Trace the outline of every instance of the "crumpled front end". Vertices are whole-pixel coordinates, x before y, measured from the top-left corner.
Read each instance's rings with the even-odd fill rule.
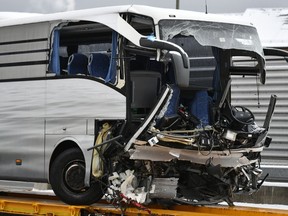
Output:
[[[258,190],[264,181],[260,167],[261,153],[264,147],[270,144],[271,138],[267,137],[267,133],[275,105],[276,97],[272,95],[266,119],[267,124],[260,128],[255,122],[254,115],[247,108],[233,107],[227,101],[217,112],[216,120],[212,125],[208,124],[205,111],[194,115],[195,111],[188,111],[189,107],[177,104],[177,112],[172,115],[169,110],[174,106],[173,91],[171,88],[166,101],[146,128],[138,137],[128,151],[129,155],[129,162],[125,161],[126,165],[121,168],[123,173],[127,172],[126,167],[134,171],[125,177],[120,171],[116,175],[123,176],[118,178],[118,186],[123,194],[142,203],[146,203],[155,200],[163,199],[181,203],[201,205],[225,201],[232,205],[232,193],[252,193]]]
[[[233,193],[252,193],[260,188],[266,177],[261,177],[262,171],[260,167],[261,152],[271,144],[271,138],[267,136],[276,103],[276,96],[272,96],[265,121],[263,126],[258,126],[253,113],[246,107],[232,105],[230,88],[232,76],[258,76],[263,84],[265,83],[265,64],[262,47],[255,27],[214,22],[181,20],[163,20],[159,22],[160,39],[150,36],[140,38],[140,46],[150,51],[141,53],[131,51],[131,65],[132,100],[147,98],[155,102],[146,111],[145,107],[132,103],[131,107],[136,115],[131,114],[130,127],[126,137],[124,148],[124,154],[118,154],[115,161],[112,175],[108,178],[113,189],[108,193],[112,196],[115,190],[120,192],[123,196],[141,203],[148,203],[152,201],[163,201],[199,205],[217,203],[225,200],[229,205],[233,204],[232,197]],[[244,58],[250,60],[247,65],[243,63],[234,64],[233,59]],[[133,70],[138,59],[143,59],[138,64],[145,63],[143,67]],[[157,89],[153,94],[147,96],[154,84]],[[151,55],[150,50],[157,50],[156,55]],[[147,83],[143,84],[147,77],[151,78]]]

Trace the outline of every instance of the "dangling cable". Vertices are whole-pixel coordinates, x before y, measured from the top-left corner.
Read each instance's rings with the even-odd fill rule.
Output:
[[[257,94],[258,108],[260,108],[260,92],[259,88],[260,84],[259,86],[258,76],[256,76],[256,82],[257,90]]]

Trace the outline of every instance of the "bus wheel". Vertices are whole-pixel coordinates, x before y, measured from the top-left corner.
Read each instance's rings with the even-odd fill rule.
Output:
[[[85,187],[84,183],[85,171],[85,165],[84,158],[81,151],[76,148],[66,150],[56,157],[56,158],[52,163],[50,170],[50,183],[55,194],[63,201],[68,204],[75,205],[88,205],[96,202],[101,199],[105,192],[104,188],[100,182],[96,181],[91,182],[90,187]]]

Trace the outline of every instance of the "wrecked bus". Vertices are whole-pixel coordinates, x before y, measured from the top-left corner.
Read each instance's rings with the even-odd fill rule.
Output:
[[[272,96],[264,126],[257,126],[253,113],[248,108],[231,105],[230,87],[233,76],[257,76],[261,82],[265,83],[265,63],[262,49],[256,30],[252,25],[212,15],[193,12],[133,5],[100,8],[36,16],[19,20],[1,20],[0,50],[0,180],[25,181],[50,183],[56,195],[68,204],[91,204],[102,198],[105,193],[110,200],[120,195],[144,203],[165,199],[176,203],[201,204],[217,203],[223,200],[231,204],[232,193],[252,192],[258,190],[265,178],[261,178],[260,159],[264,146],[269,146],[271,139],[267,135],[275,104],[276,96]],[[232,60],[241,56],[251,60],[249,65],[234,64]]]

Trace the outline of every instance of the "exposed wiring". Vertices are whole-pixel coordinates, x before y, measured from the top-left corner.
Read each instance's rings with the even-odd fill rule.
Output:
[[[258,76],[256,76],[256,82],[257,90],[257,94],[258,108],[260,108],[260,85],[258,80]]]

